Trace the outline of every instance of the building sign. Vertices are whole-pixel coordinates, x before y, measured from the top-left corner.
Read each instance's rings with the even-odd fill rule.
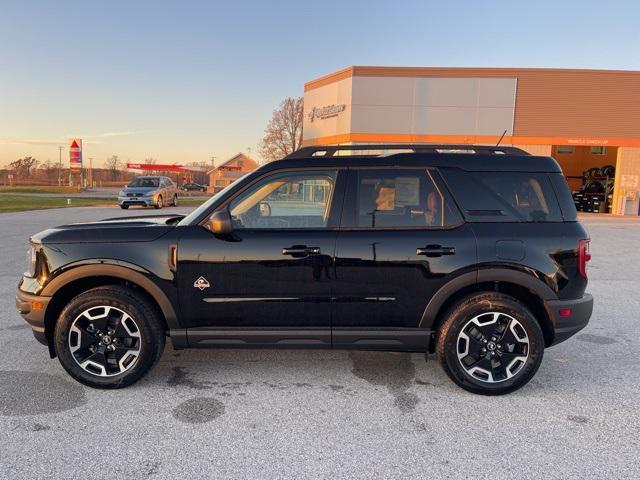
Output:
[[[340,113],[345,110],[346,106],[345,104],[339,104],[337,105],[331,105],[320,107],[313,107],[311,111],[307,115],[310,121],[312,122],[316,119],[325,119],[337,116]]]
[[[70,173],[80,173],[82,166],[82,139],[71,139],[69,150],[70,154]]]
[[[623,188],[637,188],[639,184],[639,179],[638,175],[623,174],[622,176],[621,174],[620,187]]]

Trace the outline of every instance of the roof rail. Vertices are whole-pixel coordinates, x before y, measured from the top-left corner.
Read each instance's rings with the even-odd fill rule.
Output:
[[[382,156],[384,151],[393,150],[407,150],[417,154],[422,153],[448,153],[483,154],[488,155],[497,154],[517,155],[519,156],[531,154],[521,149],[514,147],[510,147],[479,145],[427,144],[356,144],[352,145],[321,145],[304,147],[297,150],[286,156],[285,159],[298,159],[316,156],[333,157],[337,151],[355,151],[378,150]]]

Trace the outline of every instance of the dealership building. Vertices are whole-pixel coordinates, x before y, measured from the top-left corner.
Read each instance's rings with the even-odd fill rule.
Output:
[[[640,207],[640,72],[599,70],[503,68],[437,68],[358,67],[354,66],[332,73],[306,83],[304,89],[304,145],[343,145],[371,143],[434,143],[459,144],[514,145],[536,155],[551,155],[559,162],[566,176],[579,210],[638,216]]]

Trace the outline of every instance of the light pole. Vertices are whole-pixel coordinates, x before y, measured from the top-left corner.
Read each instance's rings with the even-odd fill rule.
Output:
[[[58,186],[61,186],[61,178],[62,162],[62,158],[61,158],[63,147],[64,149],[63,145],[58,147],[59,151],[59,160],[58,179]]]

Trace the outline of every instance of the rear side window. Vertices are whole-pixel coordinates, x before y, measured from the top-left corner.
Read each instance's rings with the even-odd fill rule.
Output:
[[[551,173],[549,176],[558,200],[564,221],[577,221],[577,213],[573,199],[571,195],[570,190],[565,177],[560,173]]]
[[[469,172],[454,168],[442,168],[442,173],[468,220],[478,222],[559,222],[563,220],[555,193],[548,175],[544,173],[518,172]]]
[[[436,173],[426,170],[383,169],[359,170],[353,172],[352,180],[356,187],[350,190],[355,197],[348,204],[352,208],[343,221],[343,226],[374,229],[381,228],[445,228],[460,224],[462,219],[457,209],[441,184]]]

